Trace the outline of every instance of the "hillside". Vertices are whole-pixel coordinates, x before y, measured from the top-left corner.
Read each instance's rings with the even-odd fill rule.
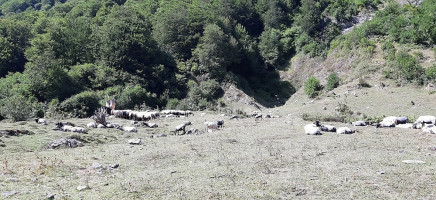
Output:
[[[0,199],[436,199],[436,134],[419,129],[393,127],[376,128],[375,124],[387,116],[405,116],[412,123],[421,115],[436,115],[436,17],[436,0],[399,1],[361,0],[115,0],[0,0]],[[325,125],[352,128],[353,134],[322,131],[322,135],[307,135],[304,128],[316,120]],[[116,104],[117,114],[94,113],[96,109],[105,105],[112,98]],[[96,125],[94,115],[104,116],[107,123]],[[354,126],[350,123],[357,120],[368,122],[369,126]],[[33,118],[40,118],[45,124],[37,124]],[[176,109],[184,111],[166,110],[172,114],[165,114],[164,109]],[[72,132],[80,128],[86,132]]]

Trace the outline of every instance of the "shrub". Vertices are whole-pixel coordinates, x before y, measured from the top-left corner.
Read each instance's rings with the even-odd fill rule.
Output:
[[[323,88],[322,87],[320,84],[319,80],[312,76],[306,81],[305,86],[305,93],[310,97],[308,98],[313,98],[317,96],[319,91]]]
[[[331,73],[328,77],[327,83],[326,86],[326,90],[330,91],[339,86],[340,79],[337,75],[336,73]]]
[[[175,98],[170,99],[168,100],[166,105],[166,109],[176,109],[179,103],[179,100]]]
[[[386,41],[388,42],[383,43],[382,47],[381,47],[383,51],[384,57],[385,58],[391,61],[395,59],[396,50],[395,47],[392,42]]]
[[[150,93],[149,93],[143,88],[138,85],[134,86],[129,86],[124,89],[116,100],[117,104],[117,108],[124,109],[132,109],[136,106],[137,107],[139,107],[144,103],[150,107],[155,107],[156,103],[155,99],[152,98]]]
[[[403,79],[409,82],[415,81],[419,83],[420,84],[422,84],[423,79],[422,78],[424,73],[424,69],[420,66],[415,58],[411,55],[404,51],[400,51],[396,57],[396,64],[398,69],[400,73],[399,76]]]
[[[425,70],[427,80],[432,82],[436,82],[436,64],[434,65],[433,66],[426,69],[426,72]]]
[[[60,107],[62,111],[70,113],[70,117],[78,117],[82,118],[85,117],[89,117],[93,115],[95,110],[99,107],[100,107],[99,100],[98,96],[93,92],[89,91],[85,91],[75,95],[67,99],[60,104]]]
[[[4,98],[0,100],[0,115],[12,120],[13,122],[18,121],[22,121],[26,120],[31,117],[33,112],[32,107],[32,100],[29,99],[22,95],[17,94],[9,97]]]

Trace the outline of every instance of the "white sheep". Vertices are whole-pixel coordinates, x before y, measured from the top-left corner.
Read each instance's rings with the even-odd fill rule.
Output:
[[[60,127],[60,130],[66,132],[67,131],[71,131],[73,127],[74,126],[67,125],[63,125],[65,126]]]
[[[382,122],[391,123],[396,123],[394,122],[398,119],[397,118],[396,116],[387,116],[389,117],[385,117],[382,121]]]
[[[357,132],[354,130],[349,129],[351,128],[346,127],[339,127],[336,132],[339,134],[351,134]]]
[[[376,124],[376,128],[392,127],[396,127],[395,122],[389,121],[383,121],[381,122]]]
[[[108,128],[117,128],[119,125],[115,123],[109,123],[105,126]]]
[[[71,132],[85,133],[86,135],[87,132],[85,128],[79,127],[72,127],[71,130]]]
[[[228,119],[238,119],[238,116],[237,115],[233,115]]]
[[[159,125],[155,123],[151,123],[143,122],[143,125],[147,126],[145,127],[153,128],[157,128],[158,126]]]
[[[436,126],[432,124],[426,124],[422,127],[422,131],[425,133],[434,133],[434,130],[436,130]]]
[[[413,128],[413,124],[411,123],[408,123],[404,124],[398,124],[394,127],[408,129],[412,129]]]
[[[351,123],[355,126],[366,126],[367,125],[366,122],[362,121],[356,121]]]
[[[415,123],[423,123],[432,124],[436,124],[436,117],[434,116],[420,116],[416,121]]]
[[[46,119],[40,118],[35,118],[36,123],[39,124],[48,125],[48,123]]]
[[[92,123],[88,123],[87,126],[89,128],[97,128],[97,124],[94,122],[90,122]]]
[[[130,132],[137,132],[137,128],[135,127],[126,127],[121,126],[117,127],[117,128],[123,131]]]
[[[314,123],[310,124],[308,124],[304,126],[305,134],[312,135],[322,135],[321,132],[320,126],[321,126],[319,122],[320,121],[315,121]]]
[[[106,126],[102,124],[98,124],[97,127],[98,128],[106,128]]]

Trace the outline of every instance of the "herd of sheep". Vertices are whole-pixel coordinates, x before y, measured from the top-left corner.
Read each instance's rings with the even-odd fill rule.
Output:
[[[400,117],[392,116],[386,117],[380,122],[375,124],[375,128],[394,127],[401,128],[420,129],[426,133],[436,134],[436,117],[427,115],[428,116],[421,116],[413,123],[409,123],[408,117]],[[351,134],[357,132],[348,127],[341,127],[337,128],[331,125],[323,125],[318,121],[313,122],[315,123],[305,125],[304,128],[305,134],[312,135],[322,135],[321,131],[326,132],[335,132],[341,134]],[[364,121],[356,121],[351,123],[352,125],[357,126],[368,126],[368,123]]]
[[[54,130],[58,130],[66,132],[70,132],[87,133],[87,129],[100,128],[112,128],[117,129],[128,132],[136,132],[138,131],[137,127],[141,125],[141,124],[149,128],[155,128],[159,127],[157,123],[148,122],[149,120],[153,120],[161,118],[176,117],[188,117],[195,114],[191,111],[177,110],[147,111],[120,110],[111,109],[109,112],[112,117],[131,120],[132,126],[124,126],[114,123],[99,124],[95,122],[87,123],[86,128],[80,127],[68,122],[57,122]],[[174,127],[171,131],[174,135],[191,134],[201,134],[205,132],[213,132],[222,129],[224,126],[224,119],[213,121],[205,121],[203,125],[204,125],[204,130],[201,130],[193,128],[187,129],[186,126],[192,125],[190,121],[186,121]],[[252,117],[256,121],[260,120],[264,118],[272,118],[274,117],[270,114],[263,115],[263,114],[256,111],[250,114],[245,117]],[[48,120],[41,118],[35,118],[36,123],[41,124],[48,125]],[[235,119],[239,120],[239,115],[233,115],[229,117],[230,120]],[[205,113],[202,113],[201,116],[204,117]]]
[[[155,128],[159,127],[157,123],[146,122],[149,120],[171,117],[187,117],[195,114],[191,111],[176,110],[150,111],[116,110],[112,110],[111,113],[114,117],[133,120],[132,123],[133,126],[122,126],[115,123],[97,124],[94,122],[87,124],[87,128],[115,128],[123,131],[132,132],[137,132],[137,126],[141,120],[143,125],[150,128]],[[377,128],[391,127],[417,129],[421,129],[423,132],[435,134],[436,132],[436,116],[420,116],[414,123],[410,123],[408,117],[402,117],[390,116],[383,119],[383,120],[373,125]],[[224,125],[224,120],[218,120],[213,122],[207,121],[204,122],[205,131],[192,128],[186,131],[187,126],[192,125],[190,121],[186,121],[174,127],[172,131],[174,135],[189,134],[200,134],[205,132],[211,132],[222,129]],[[313,122],[315,123],[305,125],[304,128],[305,134],[312,135],[322,135],[322,132],[335,132],[341,134],[351,134],[357,132],[348,127],[337,127],[330,125],[322,124],[318,121]],[[56,130],[84,133],[88,133],[85,128],[75,126],[74,124],[62,122],[56,123]],[[257,121],[263,118],[274,118],[271,114],[264,115],[256,111],[246,117],[253,117]],[[369,123],[362,121],[356,121],[351,123],[354,126],[368,126]],[[35,119],[36,123],[48,125],[47,120],[43,119]],[[228,119],[238,119],[238,115],[233,115]],[[204,112],[201,116],[205,116]]]

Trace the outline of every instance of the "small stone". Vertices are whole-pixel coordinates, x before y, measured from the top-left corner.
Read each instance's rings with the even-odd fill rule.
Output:
[[[100,163],[95,163],[90,167],[94,169],[99,169],[103,167]]]
[[[404,160],[401,162],[408,164],[425,164],[425,162],[424,161],[416,160]]]
[[[78,186],[77,189],[78,191],[82,191],[83,190],[88,189],[88,186]]]
[[[127,143],[134,145],[140,145],[141,143],[141,139],[131,139],[127,141],[129,142]]]
[[[381,174],[385,174],[387,172],[383,171],[381,171],[377,173]]]

